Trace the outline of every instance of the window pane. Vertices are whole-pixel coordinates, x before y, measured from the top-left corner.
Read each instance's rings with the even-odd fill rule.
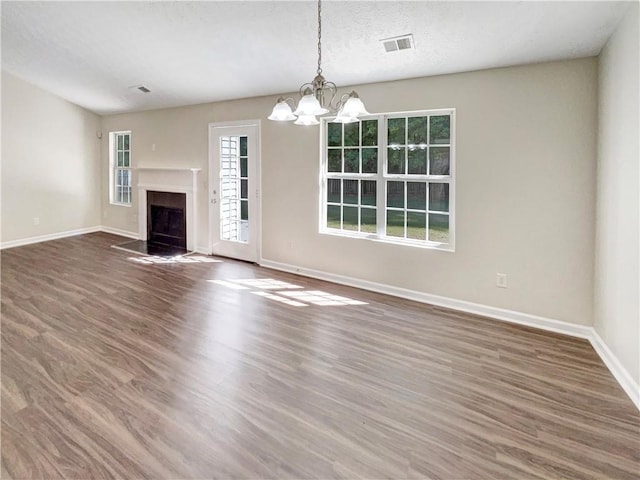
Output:
[[[374,146],[378,144],[378,120],[365,120],[361,122],[362,128],[362,146]]]
[[[387,184],[387,207],[393,207],[404,208],[404,182],[390,181]]]
[[[248,155],[247,150],[247,137],[245,136],[241,136],[240,139],[240,156],[246,156]]]
[[[117,155],[117,166],[121,167],[124,166],[124,152],[118,152]]]
[[[125,153],[124,151],[124,162],[122,166],[129,167],[130,167],[130,152],[126,151]]]
[[[407,182],[407,209],[426,210],[426,184],[423,182]]]
[[[327,188],[327,198],[328,202],[333,203],[341,203],[341,179],[328,179]]]
[[[393,118],[388,120],[388,145],[405,145],[405,118]]]
[[[376,210],[369,208],[361,208],[361,231],[368,233],[376,233],[377,229],[376,222]]]
[[[329,205],[327,208],[327,227],[341,229],[341,206],[335,206]]]
[[[124,146],[124,135],[117,135],[117,149],[119,150],[123,150]]]
[[[246,158],[241,158],[241,162],[240,160],[241,166],[241,177],[248,177],[248,159]]]
[[[126,187],[131,187],[131,172],[130,170],[126,170],[122,173],[124,173],[124,181],[123,185],[128,186]]]
[[[411,212],[407,212],[407,238],[422,240],[426,240],[426,213]]]
[[[241,203],[241,220],[248,220],[248,200],[242,200]]]
[[[344,150],[345,160],[344,168],[344,172],[353,173],[359,173],[359,149],[348,148]]]
[[[404,237],[404,211],[387,210],[387,216],[386,235],[389,236],[400,237]]]
[[[408,119],[408,144],[427,144],[427,121],[428,117],[412,117]]]
[[[376,206],[376,196],[377,194],[376,181],[367,181],[363,180],[361,183],[361,205],[369,205]]]
[[[360,124],[361,123],[357,122],[350,123],[344,124],[344,146],[359,146],[359,141],[360,134],[359,132]]]
[[[408,174],[427,174],[427,149],[417,148],[408,151]]]
[[[405,172],[404,157],[405,153],[405,149],[403,148],[400,149],[388,148],[388,158],[387,173],[392,174],[404,174]]]
[[[449,212],[449,185],[441,183],[429,183],[429,210]]]
[[[377,148],[362,148],[362,173],[377,173],[377,165],[378,161],[377,154]]]
[[[450,115],[444,116],[434,116],[430,117],[430,144],[450,144]]]
[[[248,197],[248,180],[241,180],[241,193],[240,197],[244,199],[247,199]]]
[[[342,149],[328,149],[328,172],[342,172]]]
[[[348,204],[358,204],[358,180],[343,180],[343,203]]]
[[[349,230],[358,231],[358,207],[349,207],[345,206],[343,209],[343,230]]]
[[[450,147],[431,147],[429,152],[430,160],[430,175],[450,175]]]
[[[131,135],[127,134],[125,135],[124,136],[124,150],[129,150],[130,148],[130,136]]]
[[[342,146],[342,123],[334,123],[328,122],[328,146]]]
[[[440,214],[429,214],[429,240],[432,241],[444,243],[449,243],[449,216]]]

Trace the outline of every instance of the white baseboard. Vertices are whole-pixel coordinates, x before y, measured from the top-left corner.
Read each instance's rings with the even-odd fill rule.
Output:
[[[640,387],[599,336],[593,327],[580,325],[505,309],[460,300],[382,284],[312,269],[305,268],[273,261],[261,259],[260,265],[264,267],[354,287],[420,302],[452,309],[504,321],[589,340],[597,353],[635,405],[640,411]]]
[[[640,411],[640,384],[637,383],[605,343],[595,329],[592,330],[592,335],[589,339],[593,347],[620,385]]]
[[[139,234],[136,232],[132,232],[106,226],[101,226],[100,231],[129,238],[135,239],[139,239]]]
[[[90,227],[43,235],[15,240],[3,242],[0,245],[0,249],[6,249],[21,246],[43,242],[53,240],[84,234],[97,232],[101,231],[102,227],[98,226]]]

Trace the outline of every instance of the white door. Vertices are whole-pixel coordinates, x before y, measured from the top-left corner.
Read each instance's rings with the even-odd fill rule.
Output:
[[[210,228],[211,248],[212,254],[255,262],[259,261],[260,198],[259,193],[260,184],[259,145],[259,121],[243,124],[209,124],[210,169]]]

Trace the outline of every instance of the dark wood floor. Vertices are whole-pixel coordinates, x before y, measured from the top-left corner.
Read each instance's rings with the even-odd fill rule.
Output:
[[[2,251],[2,478],[165,478],[257,478],[604,479],[637,479],[640,473],[640,416],[588,342],[234,262],[140,263],[135,255],[108,247],[124,239],[100,233]],[[255,294],[275,285],[231,281],[253,279],[276,280],[358,301],[363,305],[335,305],[344,301],[320,295],[294,298],[302,307],[276,301],[291,297],[279,292],[276,299]]]

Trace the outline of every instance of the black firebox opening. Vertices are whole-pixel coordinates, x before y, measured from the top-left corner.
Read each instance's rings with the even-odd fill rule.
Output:
[[[148,242],[179,247],[186,249],[186,194],[169,192],[147,191],[147,234]]]

